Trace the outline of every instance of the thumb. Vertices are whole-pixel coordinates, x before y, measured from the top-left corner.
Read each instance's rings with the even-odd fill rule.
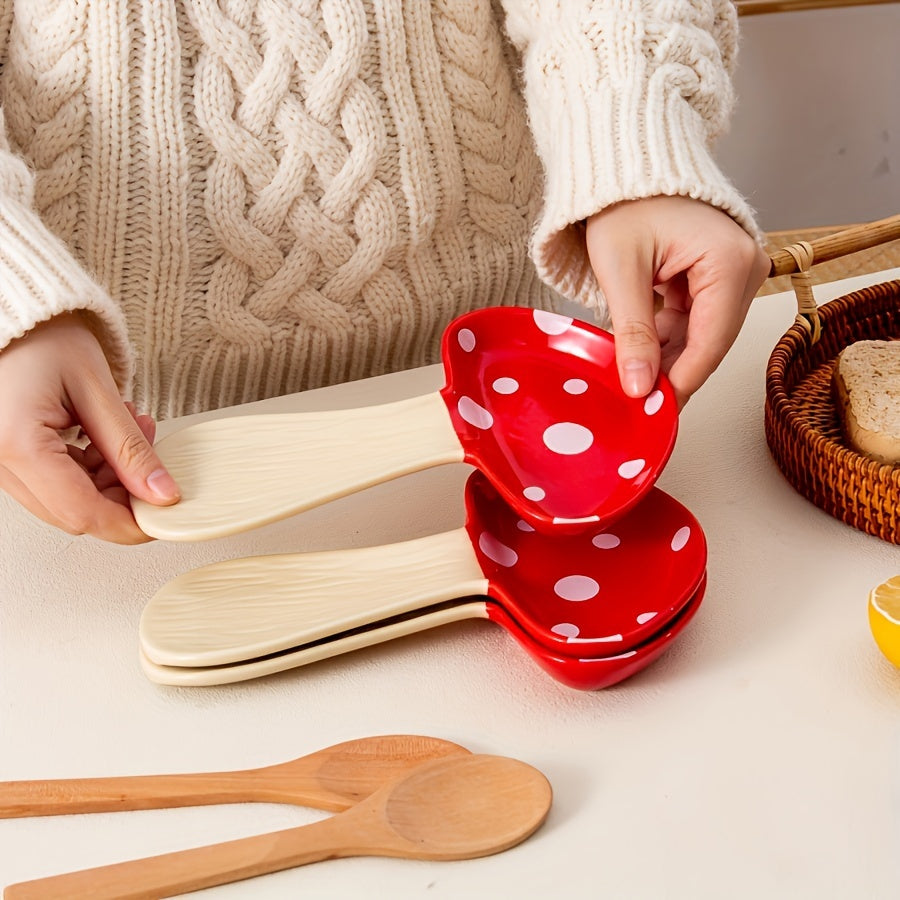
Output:
[[[661,356],[660,341],[656,326],[653,287],[653,270],[651,264],[632,252],[619,254],[610,257],[605,254],[592,254],[592,261],[599,286],[606,298],[615,342],[617,367],[621,384],[626,394],[633,397],[642,397],[649,393],[656,381],[659,372]]]
[[[163,465],[148,439],[153,434],[152,419],[141,415],[137,420],[118,394],[113,384],[86,389],[81,387],[69,391],[69,396],[84,431],[94,446],[113,470],[121,483],[132,495],[155,505],[170,505],[180,500],[180,492],[173,478]]]

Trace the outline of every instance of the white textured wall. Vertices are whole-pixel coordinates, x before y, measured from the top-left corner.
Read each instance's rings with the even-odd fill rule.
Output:
[[[883,5],[750,16],[742,19],[742,46],[737,77],[738,105],[730,132],[718,145],[718,157],[723,167],[755,206],[763,229],[775,230],[866,221],[900,213],[900,3]]]

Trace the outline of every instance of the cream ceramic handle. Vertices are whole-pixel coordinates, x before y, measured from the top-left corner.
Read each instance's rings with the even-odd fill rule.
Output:
[[[444,605],[383,623],[375,623],[350,634],[323,641],[291,651],[244,662],[221,666],[191,667],[162,666],[149,661],[142,652],[140,660],[144,672],[151,681],[159,684],[184,687],[201,687],[236,683],[285,671],[447,624],[475,618],[489,619],[486,601],[473,599]]]
[[[452,531],[389,545],[299,554],[283,554],[227,560],[187,572],[163,586],[144,608],[139,628],[141,650],[152,664],[177,667],[208,667],[238,663],[295,648],[358,627],[455,598],[486,593],[488,586],[464,527]]]
[[[436,392],[405,400],[356,409],[315,412],[247,415],[204,421],[168,435],[157,443],[156,450],[182,491],[182,500],[170,507],[158,507],[134,498],[134,516],[144,533],[160,539],[190,541],[222,537],[267,524],[375,484],[428,467],[462,461],[464,453],[440,394]]]

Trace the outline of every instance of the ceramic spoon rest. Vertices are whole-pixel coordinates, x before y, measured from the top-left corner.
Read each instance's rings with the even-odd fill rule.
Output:
[[[210,420],[189,426],[162,439],[156,449],[182,490],[182,501],[163,508],[135,499],[132,504],[138,524],[147,534],[161,539],[194,540],[214,538],[254,528],[381,482],[436,465],[465,461],[484,473],[510,506],[535,529],[551,532],[613,522],[642,498],[657,479],[674,446],[678,414],[673,392],[664,375],[648,398],[626,397],[618,381],[612,335],[594,326],[556,314],[513,307],[496,307],[471,312],[450,323],[441,340],[446,384],[440,391],[397,402],[349,410],[248,415]]]
[[[141,652],[141,665],[148,678],[157,683],[176,686],[207,686],[235,683],[282,672],[429,629],[466,619],[478,618],[491,620],[505,628],[544,671],[566,686],[582,690],[600,690],[619,683],[647,667],[667,650],[697,612],[705,593],[706,579],[705,574],[696,591],[674,618],[636,647],[607,656],[591,657],[566,656],[552,652],[533,640],[502,607],[488,599],[472,598],[453,601],[371,624],[306,645],[255,659],[226,665],[201,667],[160,665],[151,661]]]
[[[462,529],[385,546],[226,560],[185,573],[162,587],[146,606],[140,621],[140,641],[144,654],[153,663],[172,666],[217,666],[257,658],[315,642],[348,630],[461,597],[485,594],[506,611],[536,643],[564,656],[603,656],[627,651],[663,628],[695,593],[706,568],[706,541],[698,522],[685,507],[657,488],[611,528],[551,537],[534,530],[507,507],[489,481],[476,470],[466,482],[466,524]]]

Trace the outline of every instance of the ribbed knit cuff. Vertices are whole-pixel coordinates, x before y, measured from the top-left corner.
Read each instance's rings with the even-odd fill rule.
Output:
[[[682,65],[656,66],[646,55],[639,35],[628,53],[620,48],[597,48],[596,39],[573,30],[535,48],[526,63],[527,91],[542,101],[529,104],[535,139],[546,171],[545,206],[533,237],[532,254],[540,276],[565,296],[593,307],[605,308],[585,251],[583,220],[617,202],[661,195],[687,196],[711,204],[729,215],[757,240],[762,240],[752,209],[715,163],[710,151],[711,135],[718,131],[731,106],[731,86],[724,69],[705,73],[708,82],[702,88],[707,97],[686,99],[683,79],[688,70]]]
[[[131,393],[132,355],[123,316],[104,289],[91,278],[72,256],[63,243],[46,228],[37,215],[26,206],[7,196],[0,196],[0,350],[38,324],[64,312],[80,310],[91,313],[87,320],[101,343],[119,388],[126,397]]]

